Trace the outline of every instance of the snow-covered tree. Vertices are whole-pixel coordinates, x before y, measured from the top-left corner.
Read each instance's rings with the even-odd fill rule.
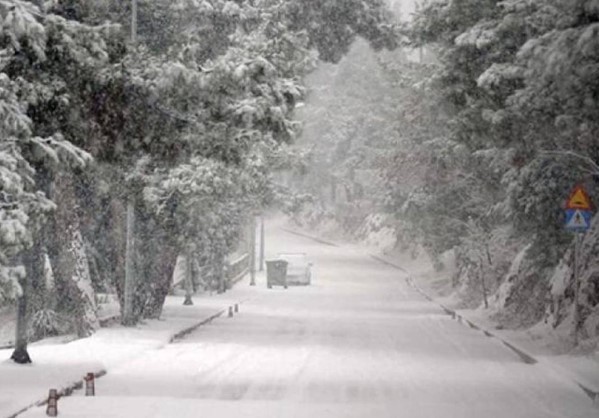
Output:
[[[2,20],[2,49],[1,76],[3,81],[2,102],[5,113],[2,143],[6,173],[2,187],[7,213],[3,216],[6,221],[7,231],[13,230],[7,236],[7,262],[6,278],[14,277],[18,271],[21,278],[20,288],[11,285],[13,295],[19,295],[17,346],[12,358],[18,362],[30,362],[27,352],[27,316],[41,296],[32,294],[32,288],[44,288],[36,282],[43,279],[43,269],[46,259],[43,252],[46,215],[57,206],[50,201],[51,173],[65,166],[84,168],[91,160],[91,156],[79,147],[83,143],[72,128],[74,120],[82,113],[80,104],[69,91],[70,82],[78,79],[71,75],[79,70],[95,68],[108,58],[103,40],[103,28],[91,28],[46,12],[29,2],[15,1],[0,2],[0,16]],[[24,268],[10,269],[10,265],[17,266],[22,263]],[[64,118],[65,111],[71,118]]]
[[[572,238],[563,228],[563,203],[575,183],[584,182],[593,195],[597,192],[595,183],[591,181],[596,161],[597,108],[593,95],[597,88],[597,2],[582,0],[571,3],[549,0],[535,1],[468,1],[447,0],[425,3],[405,32],[412,46],[426,45],[435,51],[439,63],[435,77],[441,97],[448,104],[450,133],[444,141],[462,146],[470,160],[459,168],[468,186],[461,195],[470,194],[459,208],[450,206],[459,220],[478,219],[486,226],[485,245],[493,247],[499,231],[506,231],[511,251],[503,254],[503,273],[511,285],[502,287],[504,306],[530,323],[541,318],[548,287],[546,275],[564,254]],[[426,189],[423,197],[430,202],[460,184],[454,181],[447,190]],[[521,273],[508,277],[506,259],[517,257]],[[452,234],[463,243],[468,243],[468,228],[458,228]],[[474,215],[469,209],[475,204],[479,207]],[[459,251],[465,257],[468,251]]]
[[[53,0],[38,7],[32,1],[0,1],[2,24],[2,71],[5,135],[2,146],[3,220],[2,287],[6,296],[28,295],[25,285],[43,266],[45,247],[53,264],[57,289],[64,292],[73,277],[87,281],[84,291],[71,292],[75,309],[90,299],[86,257],[94,267],[91,282],[96,288],[110,282],[122,296],[124,261],[121,256],[124,244],[123,222],[125,202],[134,196],[142,224],[135,232],[147,247],[138,248],[137,268],[147,279],[138,283],[140,304],[147,303],[147,295],[157,295],[149,312],[159,312],[179,247],[196,242],[199,249],[214,248],[217,259],[223,258],[247,213],[270,199],[272,190],[267,167],[281,143],[292,141],[299,127],[293,118],[295,104],[303,97],[302,77],[316,65],[315,48],[323,60],[336,61],[358,35],[367,38],[375,48],[395,45],[397,37],[381,0],[318,2],[281,1],[139,1],[139,46],[129,49],[125,42],[130,18],[129,2]],[[177,210],[170,208],[168,217],[156,205],[170,192],[177,196]],[[197,222],[197,235],[173,236],[185,219]],[[175,180],[198,185],[214,183],[212,196],[197,188],[173,187]],[[208,213],[219,215],[212,219],[201,216],[192,206],[198,200],[209,202]],[[90,320],[81,329],[93,329],[92,309],[74,310]],[[160,248],[170,248],[164,264],[152,262]],[[57,173],[63,166],[73,170],[59,188]],[[190,168],[217,173],[198,181]],[[154,188],[159,199],[140,200],[143,191]],[[58,206],[51,224],[44,224],[42,215]],[[65,231],[60,241],[51,231]],[[64,215],[78,207],[72,220]],[[138,315],[144,315],[144,306],[138,308]],[[44,305],[38,294],[35,304]],[[222,185],[225,196],[216,192]]]

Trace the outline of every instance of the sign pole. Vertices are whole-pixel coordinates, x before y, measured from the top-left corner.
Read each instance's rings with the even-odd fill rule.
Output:
[[[580,304],[579,297],[581,282],[580,278],[581,272],[582,246],[585,232],[590,228],[592,213],[594,209],[590,197],[582,185],[577,185],[571,193],[566,203],[565,210],[565,226],[567,230],[575,233],[573,260],[573,285],[574,289],[573,312],[573,334],[574,344],[578,345],[579,340],[580,318]]]
[[[574,344],[578,345],[580,314],[579,296],[580,290],[580,270],[581,246],[584,234],[579,232],[580,233],[576,233],[574,253],[574,299],[573,303],[574,307],[573,317],[574,325]]]

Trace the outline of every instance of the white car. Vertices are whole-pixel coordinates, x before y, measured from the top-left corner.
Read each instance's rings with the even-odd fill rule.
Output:
[[[311,268],[313,264],[308,259],[306,253],[279,253],[277,258],[288,262],[287,269],[286,281],[288,285],[310,285],[311,281]]]

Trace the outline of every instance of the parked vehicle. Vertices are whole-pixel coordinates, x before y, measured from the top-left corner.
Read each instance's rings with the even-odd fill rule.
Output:
[[[279,253],[277,258],[288,262],[286,280],[288,285],[310,285],[311,281],[311,268],[313,263],[309,261],[306,253]]]

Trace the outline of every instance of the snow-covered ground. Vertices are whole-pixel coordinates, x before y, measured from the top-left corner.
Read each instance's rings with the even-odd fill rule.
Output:
[[[153,349],[136,350],[120,340],[103,356],[98,352],[98,357],[110,357],[111,351],[119,352],[120,361],[108,361],[108,374],[96,382],[96,398],[85,398],[80,394],[59,400],[59,412],[62,417],[346,417],[508,417],[594,417],[599,411],[571,380],[542,364],[527,365],[497,340],[459,324],[407,284],[403,272],[372,259],[367,252],[354,247],[333,247],[285,232],[272,226],[267,231],[267,255],[272,258],[278,252],[306,251],[315,264],[312,286],[267,289],[262,279],[248,294],[249,298],[233,318],[219,318],[174,344],[164,345],[164,340]],[[35,408],[23,415],[27,417],[45,417],[45,408]],[[57,361],[58,349],[45,359],[40,352],[34,354],[45,362]],[[121,342],[128,355],[120,355]]]
[[[118,325],[101,329],[91,337],[74,341],[67,344],[51,339],[31,345],[29,351],[34,362],[30,365],[18,365],[9,360],[12,349],[0,350],[0,417],[6,417],[46,397],[50,388],[62,389],[80,380],[88,372],[111,371],[139,356],[148,350],[155,350],[165,347],[175,334],[199,323],[231,305],[250,298],[252,289],[237,289],[218,296],[199,296],[194,298],[195,306],[182,306],[183,297],[168,297],[161,320],[152,320],[133,328],[122,327]]]
[[[7,348],[14,345],[16,322],[16,304],[12,304],[0,307],[0,348]],[[119,315],[119,306],[115,295],[103,295],[99,298],[98,309],[98,317],[101,323],[105,321],[110,322]],[[64,335],[62,336],[54,337],[35,342],[34,344],[47,344],[51,342],[57,342],[61,341],[66,342],[76,339],[76,335]]]
[[[438,272],[434,271],[428,259],[423,255],[414,260],[407,254],[400,254],[391,252],[383,258],[405,269],[413,279],[416,284],[441,305],[449,308],[484,329],[516,346],[532,356],[537,360],[578,382],[595,392],[599,392],[599,352],[591,350],[572,350],[571,339],[549,325],[542,322],[529,329],[507,329],[502,327],[495,321],[493,308],[485,309],[482,305],[475,309],[462,309],[458,307],[462,304],[453,293],[446,296],[434,296],[446,293],[450,285],[450,271]],[[451,266],[451,259],[446,259],[447,266]]]

